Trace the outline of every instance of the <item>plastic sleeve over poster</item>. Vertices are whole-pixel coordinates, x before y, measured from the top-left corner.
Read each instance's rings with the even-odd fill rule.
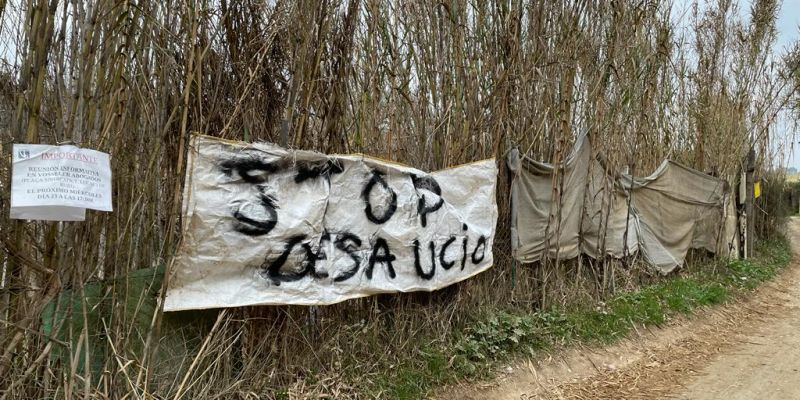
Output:
[[[71,145],[14,144],[12,150],[12,169],[10,218],[17,219],[71,221],[83,221],[85,217],[85,209],[112,211],[111,177],[110,158],[108,154],[90,149],[84,149]]]

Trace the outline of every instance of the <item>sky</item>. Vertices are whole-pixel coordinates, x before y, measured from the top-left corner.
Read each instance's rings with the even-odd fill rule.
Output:
[[[784,0],[780,12],[777,24],[778,34],[776,49],[780,51],[787,49],[790,44],[799,38],[798,31],[800,24],[800,0]],[[750,9],[750,0],[739,0],[741,5],[745,5],[744,12]]]
[[[800,131],[795,132],[789,121],[787,113],[783,113],[779,117],[773,132],[772,147],[778,151],[778,157],[772,161],[785,167],[793,167],[800,170]],[[800,39],[800,0],[782,0],[776,25],[777,37],[773,48],[775,56],[779,57],[790,49],[792,44]],[[688,28],[691,23],[690,11],[688,9],[697,1],[701,6],[713,0],[674,0],[672,9],[673,15],[673,20],[679,28]],[[742,19],[746,22],[750,19],[750,12],[753,0],[734,0],[738,6],[738,11]]]
[[[784,0],[779,16],[777,24],[778,36],[776,46],[776,50],[780,52],[785,52],[792,43],[800,39],[800,0]],[[800,131],[795,136],[787,162],[787,166],[800,169]],[[791,137],[792,133],[787,123],[783,123],[783,134]],[[788,138],[787,142],[791,140],[793,138]]]
[[[774,49],[777,55],[785,53],[795,41],[800,40],[800,0],[782,0],[781,8],[776,26],[778,34]],[[772,144],[777,148],[786,149],[782,162],[784,166],[800,169],[800,131],[794,132],[795,127],[791,127],[785,115],[778,123],[776,128],[773,132],[775,139]],[[702,5],[715,0],[673,0],[673,16],[677,25],[686,28],[691,23],[688,8],[696,1]],[[2,40],[0,44],[0,62],[13,63],[16,55],[16,50],[13,45],[14,40]],[[749,13],[751,8],[752,0],[734,0],[738,5],[738,9],[741,16],[746,22],[749,18]],[[15,18],[9,18],[10,12],[5,12],[0,29],[4,32],[15,27],[14,22]],[[17,5],[5,11],[20,11],[19,0],[11,0],[10,4]]]

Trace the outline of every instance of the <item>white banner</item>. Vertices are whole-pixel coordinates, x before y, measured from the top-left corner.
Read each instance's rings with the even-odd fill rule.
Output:
[[[61,146],[29,144],[14,144],[12,150],[12,169],[10,218],[17,219],[75,221],[84,221],[85,208],[112,212],[111,193],[111,177],[110,162],[108,154],[93,150],[80,148],[70,145]]]
[[[304,151],[292,151],[268,144],[248,144],[228,142],[206,137],[194,137],[189,154],[185,188],[183,242],[174,264],[164,309],[168,311],[266,304],[323,305],[378,293],[436,290],[470,277],[490,268],[493,262],[492,249],[497,213],[495,191],[497,170],[494,160],[487,160],[432,173],[360,155],[326,155]]]

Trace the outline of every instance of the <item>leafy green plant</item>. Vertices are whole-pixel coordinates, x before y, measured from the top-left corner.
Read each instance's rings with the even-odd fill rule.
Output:
[[[757,250],[761,256],[753,259],[749,259],[735,260],[728,264],[726,271],[728,274],[728,282],[734,286],[739,288],[750,289],[757,287],[760,283],[773,277],[779,270],[782,267],[788,263],[791,257],[791,250],[788,242],[784,237],[762,242],[757,246]]]
[[[735,293],[753,288],[773,277],[788,263],[791,257],[788,241],[783,238],[761,243],[757,248],[758,257],[747,260],[733,260],[716,272],[708,267],[684,276],[675,276],[635,291],[621,293],[593,308],[587,307],[568,310],[555,308],[534,312],[526,310],[506,310],[484,313],[462,332],[451,345],[425,352],[421,362],[410,371],[399,371],[388,393],[398,398],[414,398],[425,395],[427,385],[420,385],[421,379],[432,384],[446,382],[462,377],[486,376],[494,365],[511,357],[558,345],[568,345],[575,342],[596,343],[610,343],[630,333],[635,324],[660,325],[675,315],[689,314],[701,307],[723,303]]]
[[[523,315],[506,312],[500,312],[483,321],[478,321],[475,326],[467,329],[467,334],[455,346],[458,353],[470,360],[477,361],[482,361],[507,355],[508,353],[523,347],[542,347],[542,337],[546,332],[538,314]]]

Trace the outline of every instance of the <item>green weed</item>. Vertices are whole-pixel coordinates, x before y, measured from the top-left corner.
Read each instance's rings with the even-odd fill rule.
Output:
[[[533,312],[521,309],[491,310],[482,313],[448,344],[425,348],[405,365],[392,369],[380,378],[371,392],[387,398],[412,399],[424,397],[432,388],[461,379],[487,379],[501,362],[523,355],[531,355],[540,350],[578,342],[606,344],[625,336],[637,325],[660,325],[677,315],[690,314],[699,308],[722,303],[737,293],[755,288],[761,283],[773,277],[789,262],[791,255],[788,240],[782,238],[759,243],[757,257],[749,260],[734,260],[716,272],[707,272],[712,268],[699,268],[700,272],[682,276],[674,276],[636,291],[621,293],[593,308],[586,307],[572,310],[553,309]]]

